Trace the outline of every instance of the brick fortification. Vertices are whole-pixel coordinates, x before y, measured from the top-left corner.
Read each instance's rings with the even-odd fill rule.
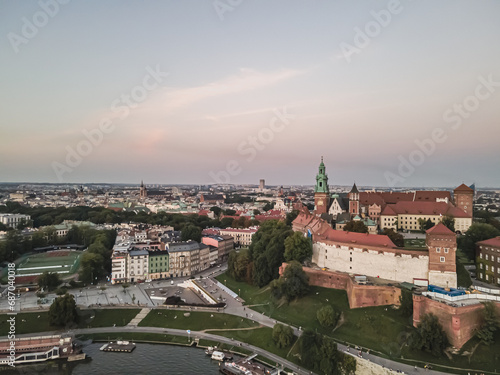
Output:
[[[480,325],[482,321],[482,316],[481,311],[484,305],[480,304],[456,307],[446,304],[418,294],[413,294],[413,325],[416,327],[420,321],[422,316],[427,313],[431,313],[437,316],[441,325],[447,334],[451,344],[456,348],[460,348],[473,336],[475,331]],[[500,309],[500,303],[496,303],[498,309]]]
[[[389,286],[363,285],[357,284],[348,274],[337,272],[318,270],[306,267],[302,268],[308,276],[310,285],[343,290],[346,290],[350,308],[355,308],[375,306],[386,305],[399,305],[399,299],[401,292],[400,288]],[[287,265],[285,262],[280,268],[280,275],[282,275]]]

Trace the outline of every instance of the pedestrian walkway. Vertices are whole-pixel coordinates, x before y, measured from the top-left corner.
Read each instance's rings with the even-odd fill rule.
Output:
[[[127,326],[136,327],[137,327],[140,322],[145,318],[150,311],[152,309],[148,308],[143,308],[136,316],[136,317],[131,320],[128,324]]]

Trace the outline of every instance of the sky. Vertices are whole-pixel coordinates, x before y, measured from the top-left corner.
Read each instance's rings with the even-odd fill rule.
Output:
[[[394,188],[409,186],[430,187],[477,183],[477,187],[500,187],[500,105],[500,36],[500,1],[424,0],[356,1],[232,0],[134,1],[64,0],[14,1],[0,0],[0,182],[93,182],[167,184],[255,183],[263,177],[268,185],[313,184],[322,155],[331,185],[371,185]]]

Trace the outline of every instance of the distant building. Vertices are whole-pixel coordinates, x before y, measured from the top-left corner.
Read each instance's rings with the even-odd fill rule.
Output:
[[[170,267],[169,271],[171,277],[177,277],[190,276],[200,271],[200,244],[191,240],[189,241],[169,243],[168,242],[167,247],[169,255],[169,263]]]
[[[201,194],[200,197],[200,203],[203,203],[209,205],[219,205],[223,204],[225,199],[224,195],[218,194]]]
[[[476,243],[476,276],[478,280],[495,285],[500,286],[500,237],[497,237],[479,242]]]
[[[265,188],[265,181],[264,179],[260,179],[259,188],[260,191],[263,191]]]
[[[234,240],[232,236],[228,235],[219,235],[213,235],[202,237],[202,244],[209,245],[218,248],[218,261],[221,262],[227,260],[229,254],[234,248]]]
[[[128,252],[127,263],[127,279],[131,282],[144,281],[149,279],[149,252],[146,250],[132,250]]]
[[[159,250],[149,250],[149,279],[152,280],[168,278],[170,276],[169,271],[169,255],[168,251],[164,250],[163,251]]]
[[[9,227],[16,228],[22,223],[29,224],[29,223],[31,219],[30,215],[18,214],[14,214],[8,213],[6,214],[0,214],[0,222],[5,225]]]
[[[452,216],[455,220],[455,230],[463,233],[467,231],[472,224],[472,217],[461,209],[452,205],[451,203],[439,202],[402,201],[401,201],[396,204],[392,204],[386,205],[380,216],[380,223],[381,229],[387,228],[398,229],[413,230],[417,231],[421,229],[419,219],[425,221],[429,220],[435,224],[441,222],[444,216]]]
[[[248,247],[251,245],[254,234],[258,231],[259,227],[252,227],[243,229],[235,228],[228,228],[219,230],[219,234],[222,235],[230,236],[233,238],[234,246],[237,247]]]

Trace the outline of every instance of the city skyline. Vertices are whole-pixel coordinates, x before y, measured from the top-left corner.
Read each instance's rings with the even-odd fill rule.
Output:
[[[500,35],[500,26],[496,19],[500,6],[499,2],[444,1],[439,3],[400,1],[309,3],[297,1],[260,2],[196,1],[154,3],[122,2],[91,3],[50,0],[0,4],[1,92],[0,182],[126,183],[185,184],[257,184],[261,177],[270,185],[313,185],[318,165],[323,154],[330,185],[357,185],[396,188],[411,186],[434,187],[476,183],[477,187],[500,187],[500,175],[494,173],[500,161],[497,105],[500,95],[500,50],[493,48]]]

